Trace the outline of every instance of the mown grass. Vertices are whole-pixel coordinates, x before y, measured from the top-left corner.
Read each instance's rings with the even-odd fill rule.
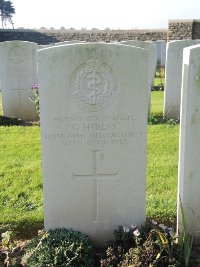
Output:
[[[10,224],[18,226],[23,225],[39,225],[43,220],[43,210],[41,168],[41,159],[40,138],[39,127],[35,126],[31,127],[13,126],[15,127],[6,127],[0,126],[0,133],[0,177],[0,221],[1,224]]]
[[[154,84],[155,86],[159,86],[164,85],[165,79],[163,78],[155,78],[154,80]]]
[[[163,116],[163,112],[164,96],[164,91],[152,91],[151,94],[151,114],[153,114],[157,116]]]
[[[41,227],[43,223],[43,205],[42,184],[41,161],[40,128],[37,126],[26,127],[22,126],[15,126],[9,127],[1,126],[0,129],[0,217],[0,224],[4,225],[9,224],[19,227],[25,226],[35,228]],[[177,183],[178,147],[178,137],[179,125],[174,125],[161,124],[159,125],[148,125],[148,155],[147,178],[147,216],[153,218],[159,219],[161,222],[166,220],[175,221],[176,213]],[[152,92],[152,113],[157,114],[162,114],[163,92]]]
[[[147,156],[148,161],[147,164],[147,216],[153,218],[157,218],[162,221],[168,221],[175,222],[176,214],[177,186],[178,164],[178,143],[179,125],[172,125],[165,124],[161,125],[148,125]]]
[[[160,125],[148,125],[147,156],[148,161],[147,164],[147,216],[150,218],[154,218],[163,221],[169,221],[175,224],[176,216],[177,188],[178,184],[177,180],[178,172],[178,156],[179,134],[179,125],[160,124]],[[153,91],[151,94],[151,114],[157,117],[163,117],[164,91]]]

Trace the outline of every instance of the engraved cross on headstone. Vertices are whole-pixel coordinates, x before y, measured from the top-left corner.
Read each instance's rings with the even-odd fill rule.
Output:
[[[113,173],[104,173],[99,171],[98,160],[98,153],[101,151],[99,150],[92,150],[93,156],[93,170],[91,174],[78,174],[74,173],[73,176],[76,179],[84,179],[92,178],[94,183],[93,182],[94,189],[93,187],[94,193],[94,222],[98,222],[99,220],[99,208],[98,203],[99,199],[98,180],[101,178],[116,178],[117,176],[117,171]]]
[[[19,94],[19,103],[21,107],[22,101],[22,92],[25,91],[30,90],[26,88],[27,89],[21,89],[17,88],[19,89],[10,89],[13,91],[17,91]]]
[[[17,91],[19,95],[20,106],[22,103],[22,92],[27,91],[29,91],[31,88],[28,87],[26,83],[27,83],[26,80],[25,76],[24,79],[13,81],[11,81],[11,91]]]

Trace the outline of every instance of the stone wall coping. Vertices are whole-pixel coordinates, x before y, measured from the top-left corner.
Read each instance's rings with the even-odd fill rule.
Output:
[[[186,22],[190,23],[195,21],[197,20],[191,19],[184,19],[178,20],[174,19],[176,20],[170,20],[167,22],[172,23],[186,23]]]
[[[121,30],[123,29],[117,30],[72,30],[68,29],[64,30],[41,29],[0,29],[0,32],[31,32],[48,33],[100,33],[98,32],[106,33],[110,33],[114,32],[115,33],[120,32],[118,33],[129,32],[165,32],[169,31],[166,29],[135,29]]]

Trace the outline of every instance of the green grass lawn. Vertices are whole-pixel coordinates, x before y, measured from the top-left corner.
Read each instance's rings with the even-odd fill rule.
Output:
[[[154,114],[158,116],[162,116],[163,115],[163,111],[164,97],[164,91],[152,91],[151,94],[151,114]]]
[[[148,217],[154,218],[158,218],[165,221],[175,221],[176,215],[177,186],[178,164],[178,145],[179,125],[170,125],[165,124],[161,125],[148,125],[148,133],[147,160],[148,158],[147,167],[147,213]]]
[[[0,186],[0,224],[13,224],[18,226],[28,224],[40,224],[43,220],[43,210],[41,168],[40,130],[38,126],[27,127],[17,126],[7,127],[0,126],[0,178],[1,179]]]
[[[10,127],[0,126],[0,218],[0,225],[11,224],[18,227],[25,226],[31,226],[37,228],[41,227],[43,220],[43,205],[42,184],[41,161],[40,128],[37,126],[26,127],[22,126],[14,126]],[[175,221],[176,213],[177,183],[178,147],[178,139],[179,125],[159,124],[161,125],[148,125],[148,151],[147,186],[147,216],[164,221],[168,220]],[[152,92],[152,113],[157,114],[162,114],[163,92]]]
[[[165,79],[163,78],[155,78],[154,80],[154,84],[155,86],[159,86],[164,85]]]

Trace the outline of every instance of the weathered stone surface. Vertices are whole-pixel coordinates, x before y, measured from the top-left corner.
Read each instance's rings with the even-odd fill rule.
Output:
[[[153,86],[157,63],[157,55],[156,44],[152,42],[146,42],[135,40],[131,40],[129,41],[125,41],[118,43],[120,44],[129,45],[142,48],[148,50],[148,56],[146,60],[147,60],[148,66],[148,87],[147,85],[149,104],[149,112],[150,114],[151,102],[151,87]]]
[[[40,94],[43,161],[45,228],[70,227],[90,235],[96,245],[103,246],[112,236],[113,229],[119,225],[130,226],[133,222],[141,225],[145,220],[146,192],[145,186],[146,166],[146,136],[148,100],[147,95],[147,50],[139,48],[113,44],[99,44],[80,44],[60,46],[39,51],[39,82],[42,89]]]
[[[118,43],[120,44],[129,45],[146,49],[149,51],[148,54],[148,60],[147,60],[149,65],[148,70],[149,76],[148,83],[149,81],[148,88],[150,92],[151,90],[151,86],[153,85],[154,81],[155,74],[156,70],[157,62],[157,57],[156,44],[152,42],[147,42],[135,40],[131,40],[129,41],[125,41]]]
[[[188,233],[194,236],[194,238],[200,240],[200,196],[199,192],[200,184],[200,178],[199,180],[200,170],[199,158],[200,150],[200,45],[196,45],[184,49],[183,64],[183,75],[182,94],[181,117],[180,132],[179,165],[178,199],[178,223],[177,227],[180,232],[183,224],[181,217],[180,198],[183,205],[185,220],[186,218],[186,225]]]
[[[84,43],[84,41],[72,40],[70,41],[66,41],[55,43],[55,46],[57,46],[69,44],[82,43]]]
[[[53,42],[52,44],[44,45],[38,45],[38,51],[40,49],[49,48],[55,46],[55,44]]]
[[[12,30],[8,29],[0,29],[0,42],[14,40],[24,40],[37,43],[41,45],[45,45],[51,43],[61,42],[66,41],[75,40],[91,42],[117,42],[125,40],[134,40],[149,41],[147,40],[156,41],[160,40],[169,41],[173,40],[194,39],[200,39],[200,20],[169,20],[168,29],[143,29],[121,30],[113,30],[109,29],[99,30],[76,30],[64,29],[60,30],[46,29],[35,30],[19,29]]]
[[[180,111],[181,93],[182,71],[183,53],[183,49],[186,47],[194,45],[200,43],[200,40],[181,40],[177,41],[174,41],[167,43],[167,55],[166,59],[165,80],[164,105],[164,117],[167,118],[179,119],[180,117]]]
[[[165,67],[166,57],[166,45],[167,45],[165,41],[158,41],[156,42],[157,52],[157,66],[164,67]]]
[[[169,41],[176,40],[180,40],[189,39],[187,40],[196,39],[200,39],[200,20],[192,19],[188,19],[184,20],[169,20],[168,27],[168,33],[167,40]]]
[[[20,41],[10,41],[6,42],[0,43],[0,75],[2,91],[2,96],[3,112],[4,116],[11,117],[19,118],[25,120],[38,120],[38,114],[34,105],[30,98],[33,94],[32,88],[33,84],[37,82],[37,61],[36,63],[37,55],[37,44],[28,42]]]
[[[36,42],[40,45],[46,45],[50,43],[54,43],[58,42],[78,40],[88,42],[119,42],[125,40],[140,40],[145,41],[149,40],[153,41],[162,40],[167,40],[167,29],[155,30],[95,30],[19,30],[21,29],[13,30],[8,30],[4,29],[4,30],[0,29],[0,42],[11,40],[24,40],[32,42]]]

